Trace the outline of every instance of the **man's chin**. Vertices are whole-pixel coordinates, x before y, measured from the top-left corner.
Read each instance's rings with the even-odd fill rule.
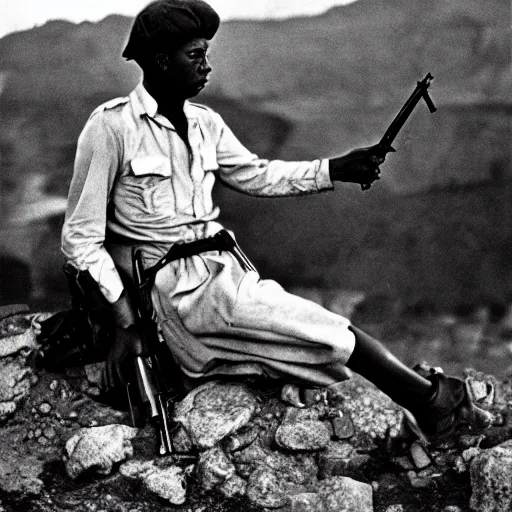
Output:
[[[200,92],[204,90],[206,86],[206,84],[199,84],[199,85],[192,87],[187,91],[187,98],[191,98],[197,96]]]

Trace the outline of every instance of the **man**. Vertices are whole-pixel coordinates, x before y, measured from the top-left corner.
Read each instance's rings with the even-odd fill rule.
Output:
[[[136,345],[138,337],[128,296],[116,267],[130,273],[130,247],[142,247],[146,268],[156,264],[175,243],[186,244],[200,240],[208,241],[223,228],[216,221],[220,210],[212,203],[211,191],[215,178],[244,193],[261,196],[284,196],[313,193],[332,189],[334,180],[369,185],[378,178],[383,157],[373,148],[360,148],[338,158],[299,162],[268,161],[258,158],[241,145],[219,115],[208,108],[188,102],[206,86],[211,69],[207,54],[210,41],[219,26],[219,15],[202,0],[158,0],[148,5],[136,18],[123,57],[135,60],[142,70],[144,79],[128,97],[116,99],[99,107],[89,119],[80,137],[63,234],[63,250],[72,266],[89,272],[113,307],[117,325],[117,341],[110,358],[120,360],[126,347]],[[151,296],[159,328],[183,373],[191,380],[213,376],[258,372],[292,382],[326,386],[350,377],[349,368],[369,379],[394,400],[414,414],[423,432],[432,437],[453,431],[463,421],[488,425],[489,417],[470,403],[463,382],[437,373],[422,375],[406,367],[379,343],[346,320],[307,300],[288,294],[275,281],[261,280],[259,274],[231,251],[220,251],[213,245],[166,264],[157,273]],[[295,387],[288,399],[300,406]]]

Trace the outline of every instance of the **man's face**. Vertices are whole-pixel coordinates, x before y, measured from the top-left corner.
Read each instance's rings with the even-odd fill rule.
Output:
[[[162,70],[164,79],[168,84],[174,93],[185,99],[197,95],[206,85],[211,68],[207,56],[207,52],[209,48],[209,44],[207,40],[203,38],[196,38],[169,52],[169,53],[157,55],[157,60]]]

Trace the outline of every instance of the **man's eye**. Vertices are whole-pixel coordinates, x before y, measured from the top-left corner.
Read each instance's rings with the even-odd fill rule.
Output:
[[[192,51],[194,52],[189,52],[189,57],[194,60],[202,60],[210,57],[203,51]]]

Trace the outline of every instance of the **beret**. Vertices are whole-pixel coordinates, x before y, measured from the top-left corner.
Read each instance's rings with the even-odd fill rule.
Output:
[[[201,37],[208,39],[212,39],[218,29],[220,21],[218,14],[209,4],[202,0],[156,0],[145,7],[135,18],[127,44],[122,55],[128,60],[154,49],[176,46],[194,38]]]

